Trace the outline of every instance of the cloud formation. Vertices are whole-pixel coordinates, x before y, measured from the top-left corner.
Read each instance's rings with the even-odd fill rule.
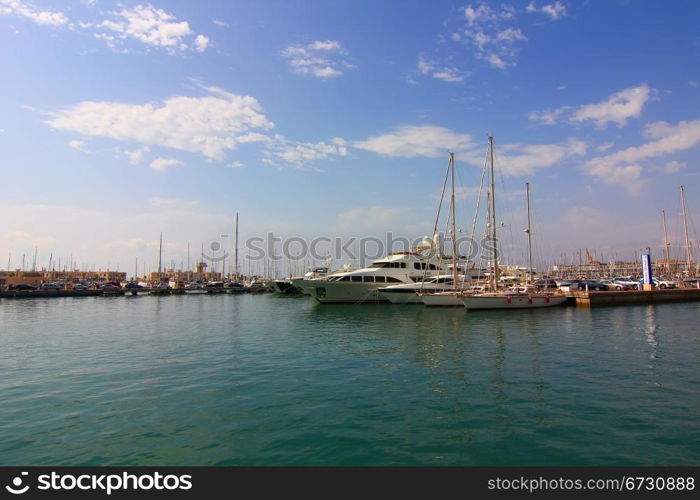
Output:
[[[285,48],[282,52],[283,57],[287,59],[292,72],[299,75],[310,76],[325,80],[331,78],[336,78],[342,76],[345,69],[349,69],[354,67],[346,59],[347,52],[339,41],[333,40],[326,40],[322,41],[315,41],[306,45],[292,45]]]
[[[531,13],[541,13],[545,14],[549,16],[551,20],[558,20],[566,15],[566,6],[559,1],[555,1],[554,3],[550,4],[546,4],[539,8],[536,5],[536,1],[531,1],[526,7],[526,12]]]
[[[661,121],[648,124],[645,128],[644,134],[650,141],[640,146],[627,148],[608,155],[596,157],[586,162],[583,166],[588,174],[605,183],[623,185],[631,194],[638,194],[646,183],[641,177],[643,172],[643,164],[650,159],[675,153],[695,147],[700,144],[700,120],[693,121],[682,121],[675,125]],[[666,165],[666,173],[673,173],[682,167],[680,162],[672,162]]]
[[[393,131],[361,141],[354,142],[353,147],[373,152],[380,155],[390,157],[414,157],[418,156],[431,157],[438,157],[445,156],[452,151],[464,151],[474,146],[471,136],[467,134],[459,134],[442,127],[430,125],[422,126],[397,126]]]
[[[70,24],[69,18],[62,13],[57,11],[41,10],[26,3],[21,0],[0,0],[0,15],[14,15],[28,19],[39,25],[58,26],[65,26]]]
[[[277,166],[291,166],[297,168],[303,168],[315,165],[318,161],[327,160],[331,161],[334,157],[341,156],[347,156],[348,152],[347,147],[347,143],[344,139],[336,137],[327,142],[323,141],[316,143],[292,141],[282,136],[277,135],[271,142],[266,145],[266,149],[263,153],[263,162],[270,165]]]
[[[170,53],[182,52],[192,50],[203,52],[208,47],[209,39],[202,35],[195,36],[187,21],[177,21],[173,15],[147,4],[110,12],[109,17],[94,27],[103,30],[99,35],[110,47],[114,48],[125,40],[133,39],[151,46],[163,48]]]
[[[176,96],[160,104],[132,104],[104,101],[85,101],[52,113],[46,123],[54,129],[76,132],[83,135],[101,137],[122,141],[136,142],[144,146],[158,146],[201,154],[210,160],[224,160],[227,151],[235,149],[239,144],[270,140],[261,131],[271,130],[275,125],[263,114],[262,108],[255,98],[231,93],[215,87],[201,87],[209,94],[203,97]]]
[[[562,121],[566,121],[573,124],[579,124],[585,122],[593,122],[597,128],[603,128],[610,123],[614,123],[621,127],[625,125],[630,118],[638,118],[647,102],[654,97],[655,90],[645,84],[622,90],[609,96],[604,102],[575,106],[564,106],[539,112],[531,112],[528,116],[530,120],[552,125]]]

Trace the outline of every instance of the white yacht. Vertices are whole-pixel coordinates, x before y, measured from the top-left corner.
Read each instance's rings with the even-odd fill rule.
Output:
[[[453,288],[454,278],[452,274],[447,275],[439,275],[422,281],[395,285],[379,288],[378,291],[390,302],[394,304],[422,304],[423,302],[419,294],[424,293],[431,293]]]
[[[351,271],[353,268],[349,265],[345,265],[341,270],[331,271],[329,267],[315,267],[309,268],[307,272],[302,276],[296,277],[292,277],[289,282],[298,292],[304,295],[312,295],[311,289],[308,285],[310,281],[314,281],[325,280],[330,277],[340,273]]]
[[[378,290],[388,285],[401,284],[410,284],[414,285],[427,277],[435,276],[444,271],[440,259],[434,256],[425,256],[417,251],[392,252],[385,258],[372,262],[368,267],[352,271],[335,273],[323,279],[299,281],[299,286],[321,303],[369,303],[388,302],[388,299]]]

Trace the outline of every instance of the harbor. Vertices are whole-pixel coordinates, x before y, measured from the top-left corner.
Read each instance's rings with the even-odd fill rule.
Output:
[[[599,308],[561,307],[509,313],[390,305],[323,305],[310,298],[263,295],[204,295],[159,297],[3,300],[0,310],[4,348],[1,353],[0,457],[5,464],[106,466],[173,465],[381,466],[558,465],[672,465],[697,463],[700,453],[690,436],[700,431],[694,415],[699,346],[698,302]]]

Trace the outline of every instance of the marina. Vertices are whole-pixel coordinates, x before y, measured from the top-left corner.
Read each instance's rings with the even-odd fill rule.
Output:
[[[390,305],[325,305],[309,298],[263,295],[204,295],[107,299],[98,297],[21,300],[4,300],[0,307],[1,338],[0,379],[0,460],[3,465],[152,465],[381,465],[678,465],[699,463],[700,451],[693,437],[700,433],[696,381],[700,352],[697,302],[598,308],[560,307],[511,313]]]

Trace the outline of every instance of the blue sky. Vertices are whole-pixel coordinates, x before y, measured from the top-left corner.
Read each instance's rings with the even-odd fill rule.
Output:
[[[147,2],[0,0],[0,65],[0,171],[4,186],[0,207],[0,269],[11,252],[13,268],[38,248],[38,265],[47,265],[51,254],[96,267],[131,269],[135,258],[150,265],[157,261],[157,236],[164,231],[166,262],[185,262],[188,242],[193,249],[232,232],[233,214],[240,212],[242,238],[273,232],[281,236],[362,236],[390,231],[413,238],[430,233],[449,152],[455,151],[459,171],[462,226],[469,228],[489,133],[495,138],[504,216],[521,239],[524,181],[531,182],[539,253],[550,261],[569,259],[582,247],[603,258],[630,258],[647,245],[660,252],[663,239],[660,210],[666,210],[673,253],[681,255],[679,185],[685,186],[692,215],[700,205],[697,156],[700,149],[700,3],[693,1],[552,1],[492,2],[358,1],[163,1]]]

